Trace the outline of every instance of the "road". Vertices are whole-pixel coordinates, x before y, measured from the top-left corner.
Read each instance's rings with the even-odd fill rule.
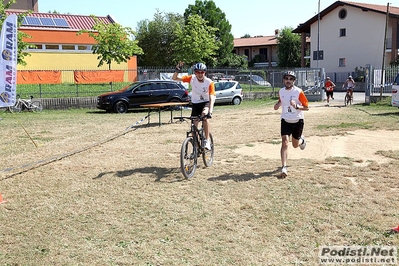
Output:
[[[346,92],[334,92],[334,100],[331,100],[330,98],[330,106],[334,106],[344,105],[344,100]],[[354,101],[353,99],[353,104],[356,104],[365,103],[365,93],[363,92],[355,92],[353,93]],[[324,101],[325,103],[327,102],[325,101]]]

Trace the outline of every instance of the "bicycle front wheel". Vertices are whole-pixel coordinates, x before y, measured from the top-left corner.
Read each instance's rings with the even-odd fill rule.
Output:
[[[346,107],[349,103],[350,99],[350,95],[347,93],[345,96],[344,103]]]
[[[17,113],[21,112],[22,108],[20,103],[18,101],[14,106],[10,107],[10,110],[13,112],[17,112]]]
[[[202,155],[205,166],[210,167],[212,165],[214,158],[214,145],[213,138],[211,133],[209,133],[209,139],[211,148],[210,150],[204,149],[204,151]]]
[[[39,101],[33,101],[30,106],[30,109],[35,112],[42,112],[43,108],[43,106],[41,102]]]
[[[187,137],[184,141],[181,148],[180,159],[180,164],[182,173],[184,177],[188,179],[193,177],[195,173],[197,166],[197,149],[194,143],[194,141],[192,137]]]

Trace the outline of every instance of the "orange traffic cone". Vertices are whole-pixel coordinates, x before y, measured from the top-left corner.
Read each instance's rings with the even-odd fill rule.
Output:
[[[395,232],[399,233],[399,224],[397,228],[392,228],[391,230]]]
[[[7,202],[5,200],[4,201],[2,196],[0,192],[0,204],[3,203]]]

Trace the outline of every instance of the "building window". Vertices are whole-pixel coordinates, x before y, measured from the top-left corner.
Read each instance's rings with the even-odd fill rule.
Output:
[[[40,50],[43,49],[43,45],[41,44],[34,44],[34,47],[29,48],[32,49],[36,49]]]
[[[260,57],[262,62],[264,62],[268,60],[267,53],[267,48],[260,48],[259,51]]]
[[[62,45],[62,50],[75,50],[75,45]]]
[[[346,35],[346,28],[341,28],[340,31],[340,35],[339,36],[341,37],[345,37]]]
[[[248,57],[249,59],[249,49],[245,49],[244,51],[244,55]]]
[[[347,14],[347,10],[343,8],[343,9],[340,10],[338,14],[339,18],[342,20],[346,18]]]
[[[78,50],[91,50],[91,46],[85,45],[78,45]]]
[[[42,52],[46,51],[57,52],[64,52],[73,51],[81,53],[91,53],[92,45],[83,45],[63,44],[32,44],[28,49],[28,50],[33,51],[38,51],[36,52],[42,51]]]
[[[48,50],[59,50],[59,45],[45,45],[45,49]]]
[[[346,59],[344,58],[339,58],[339,67],[345,67],[346,65]]]

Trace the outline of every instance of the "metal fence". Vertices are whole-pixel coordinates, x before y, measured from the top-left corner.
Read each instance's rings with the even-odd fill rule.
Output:
[[[338,90],[350,74],[354,77],[358,85],[355,90],[364,91],[368,84],[363,83],[366,71],[370,72],[371,93],[380,93],[381,89],[386,93],[390,93],[394,81],[396,76],[399,71],[398,67],[387,68],[382,83],[381,80],[381,69],[376,69],[371,66],[365,66],[362,71],[352,72],[327,72],[323,69],[297,68],[293,69],[297,74],[297,80],[296,85],[302,88],[307,95],[321,95],[322,98],[324,80],[326,76],[330,76],[333,82],[337,85]],[[52,98],[75,97],[89,97],[112,91],[118,90],[131,83],[133,80],[125,79],[125,82],[110,82],[81,84],[75,83],[72,74],[74,70],[60,70],[63,76],[61,84],[26,84],[17,86],[17,91],[24,99],[32,95],[36,98]],[[284,86],[282,76],[287,69],[281,68],[256,67],[247,69],[231,68],[208,68],[207,75],[215,80],[226,79],[234,79],[235,75],[242,74],[257,75],[270,82],[273,88],[277,90]],[[157,79],[170,79],[174,71],[174,67],[139,67],[136,69],[125,69],[125,77],[135,76],[137,81]],[[191,74],[189,68],[182,71]],[[88,71],[96,71],[94,70],[85,70]],[[131,75],[133,71],[135,75]]]

